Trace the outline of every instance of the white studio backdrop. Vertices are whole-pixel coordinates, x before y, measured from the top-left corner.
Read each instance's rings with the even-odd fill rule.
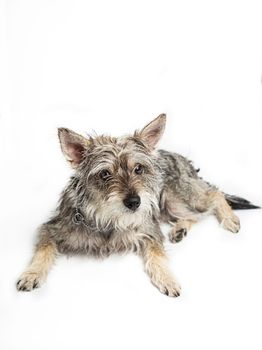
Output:
[[[83,258],[60,258],[51,272],[45,286],[32,293],[18,293],[15,288],[16,279],[31,258],[36,228],[47,219],[55,207],[59,195],[71,173],[61,154],[56,133],[57,127],[64,126],[84,134],[93,130],[118,136],[143,126],[160,113],[167,113],[167,129],[159,147],[179,152],[193,160],[204,178],[216,184],[226,192],[243,196],[262,206],[261,178],[262,122],[261,77],[262,67],[262,5],[260,1],[114,1],[47,1],[11,1],[0,2],[0,154],[1,158],[0,309],[0,350],[43,349],[146,349],[150,348],[187,349],[261,349],[262,284],[261,279],[262,253],[261,210],[239,212],[242,228],[237,236],[221,229],[213,218],[208,218],[193,227],[186,239],[177,245],[166,244],[172,268],[182,286],[182,296],[174,300],[161,294],[150,283],[138,258],[132,255],[112,257],[102,262]]]

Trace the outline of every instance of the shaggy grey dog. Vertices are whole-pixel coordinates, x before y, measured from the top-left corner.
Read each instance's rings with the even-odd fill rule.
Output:
[[[166,116],[162,114],[142,129],[131,135],[118,138],[103,136],[85,138],[68,129],[60,128],[58,133],[63,154],[75,172],[61,196],[59,205],[54,216],[40,228],[35,253],[29,266],[17,283],[18,290],[29,291],[40,286],[44,281],[54,261],[59,254],[83,254],[101,257],[105,257],[111,254],[132,251],[141,256],[146,271],[152,282],[161,292],[171,296],[179,296],[180,286],[169,270],[163,244],[164,238],[160,228],[160,223],[165,222],[173,225],[169,237],[172,242],[177,242],[185,236],[189,228],[205,213],[214,214],[224,228],[236,233],[240,227],[239,220],[231,208],[256,208],[252,204],[244,199],[224,194],[198,176],[198,172],[188,160],[180,155],[161,150],[156,151],[155,147],[164,132]]]

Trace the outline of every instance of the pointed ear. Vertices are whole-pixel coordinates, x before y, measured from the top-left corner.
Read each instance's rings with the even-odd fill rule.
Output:
[[[82,161],[84,157],[84,153],[87,148],[88,144],[88,140],[82,136],[66,128],[59,128],[58,131],[58,136],[59,138],[62,151],[67,161],[68,161],[72,168],[77,168],[77,167]]]
[[[166,115],[162,114],[148,124],[139,132],[139,136],[142,137],[143,141],[150,147],[148,148],[154,149],[156,145],[162,136],[165,129],[166,119]]]

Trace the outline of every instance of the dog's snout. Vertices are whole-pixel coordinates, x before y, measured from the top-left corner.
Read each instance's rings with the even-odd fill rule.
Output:
[[[129,209],[133,211],[134,211],[140,206],[141,200],[139,196],[129,196],[125,198],[124,201],[123,200],[125,206]]]

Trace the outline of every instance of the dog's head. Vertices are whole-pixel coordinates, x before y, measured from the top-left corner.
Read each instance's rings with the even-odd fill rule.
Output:
[[[155,155],[154,148],[164,132],[166,117],[163,113],[147,125],[140,131],[136,131],[133,135],[116,138],[107,136],[99,136],[86,138],[68,129],[60,128],[58,132],[62,151],[72,168],[76,170],[77,187],[75,193],[81,203],[81,207],[89,217],[94,218],[98,226],[103,227],[112,226],[123,229],[132,226],[137,226],[146,221],[158,207],[159,187],[161,177]]]

